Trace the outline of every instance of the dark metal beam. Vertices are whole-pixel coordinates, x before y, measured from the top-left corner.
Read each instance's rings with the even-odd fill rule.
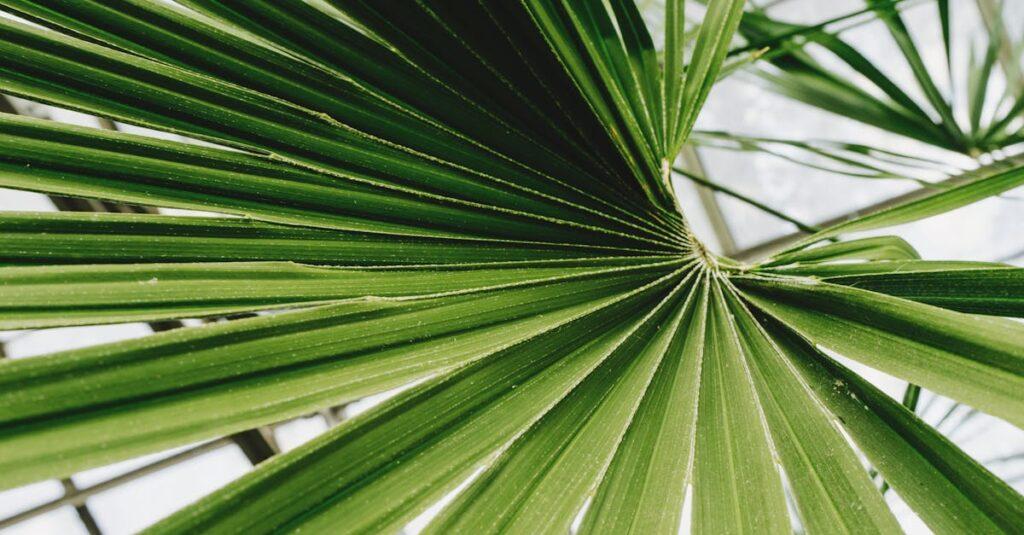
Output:
[[[730,256],[736,252],[737,246],[726,217],[719,204],[715,192],[706,186],[695,184],[699,199],[708,219],[714,235],[723,255]],[[684,146],[679,156],[680,166],[687,171],[702,178],[707,176],[701,159],[695,148],[689,144]]]
[[[75,505],[74,508],[78,517],[90,535],[103,535],[97,523],[90,510],[83,500],[83,503]],[[64,478],[61,481],[66,496],[75,493],[79,490],[73,481],[69,478]]]
[[[67,493],[60,498],[39,505],[7,518],[0,520],[0,530],[4,529],[24,521],[68,505],[75,506],[80,506],[85,504],[87,498],[117,487],[126,483],[201,455],[221,448],[231,444],[230,438],[221,438],[186,450],[120,475],[103,482]]]

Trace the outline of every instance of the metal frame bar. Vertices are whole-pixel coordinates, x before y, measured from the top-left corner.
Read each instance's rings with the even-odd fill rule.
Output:
[[[69,505],[77,507],[85,505],[86,499],[97,494],[163,469],[232,444],[231,438],[225,437],[208,442],[138,468],[97,484],[82,488],[67,488],[63,497],[39,505],[4,519],[0,519],[0,529],[4,529],[29,519],[60,508]]]
[[[719,203],[715,192],[710,187],[694,183],[701,205],[707,216],[713,232],[723,255],[730,256],[737,251],[737,244],[724,213]],[[680,166],[687,171],[699,177],[706,177],[707,174],[699,154],[692,145],[687,144],[683,148],[679,157]]]
[[[98,494],[164,469],[183,463],[199,456],[234,444],[245,452],[244,448],[239,443],[237,436],[241,434],[260,432],[264,440],[273,441],[273,428],[298,419],[319,416],[324,418],[329,429],[345,421],[341,409],[345,406],[337,406],[322,410],[313,414],[280,422],[275,424],[212,440],[158,460],[91,486],[78,488],[73,483],[69,486],[65,484],[65,494],[59,498],[41,504],[6,518],[0,519],[0,530],[68,505],[83,509],[87,499]],[[273,455],[266,455],[267,459],[281,452],[275,448]]]

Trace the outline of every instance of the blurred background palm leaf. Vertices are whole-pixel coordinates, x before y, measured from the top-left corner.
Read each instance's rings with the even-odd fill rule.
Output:
[[[751,73],[762,80],[766,88],[793,100],[912,140],[938,150],[919,154],[893,152],[877,145],[829,140],[782,139],[721,132],[704,132],[694,139],[698,144],[735,150],[760,151],[835,172],[863,178],[913,179],[923,183],[946,179],[983,165],[994,171],[1018,165],[1024,137],[1024,105],[1021,100],[1024,83],[1024,39],[1014,25],[1013,10],[1006,17],[1000,0],[949,1],[869,0],[863,9],[851,11],[813,25],[788,23],[771,17],[770,9],[754,8],[745,17],[739,31],[745,43],[730,52],[735,55],[756,51],[764,54]],[[878,64],[865,49],[863,40],[851,41],[843,36],[867,26],[885,29],[871,34],[891,42],[893,53],[886,64]],[[919,18],[924,12],[935,24],[913,28],[906,23],[907,10]],[[942,43],[941,51],[925,56],[919,42]]]
[[[967,123],[922,64],[895,2],[877,2],[838,23],[874,16],[887,26],[927,100],[923,106],[879,75],[826,25],[809,28],[778,22],[740,0],[711,0],[704,7],[666,1],[656,39],[631,0],[381,3],[357,0],[295,2],[190,0],[0,1],[0,92],[130,125],[146,135],[82,127],[10,114],[0,115],[0,186],[49,194],[71,212],[87,208],[119,213],[0,212],[0,330],[142,322],[163,333],[0,364],[0,486],[10,488],[196,442],[232,437],[258,466],[250,473],[152,527],[155,532],[397,531],[415,521],[428,532],[653,532],[900,531],[883,493],[894,492],[935,532],[1009,532],[1024,524],[1024,497],[911,411],[923,387],[926,391],[1024,428],[1024,326],[1012,319],[1024,316],[1024,271],[1001,263],[922,260],[905,240],[861,233],[928,218],[1024,185],[1024,167],[1012,155],[1019,134],[1019,47],[995,24],[971,68]],[[696,236],[673,186],[674,171],[736,196],[687,167],[688,141],[757,150],[778,143],[847,165],[856,156],[868,178],[895,178],[864,158],[917,167],[932,160],[859,144],[770,139],[708,131],[690,134],[716,80],[752,68],[786,95],[984,163],[875,212],[810,226],[747,197],[803,231],[770,255],[736,260],[717,254]],[[385,393],[388,399],[281,456],[251,429]],[[826,47],[878,86],[886,98],[862,91],[803,52],[810,45]],[[852,360],[912,382],[902,404],[846,365]],[[187,210],[172,216],[148,207]]]

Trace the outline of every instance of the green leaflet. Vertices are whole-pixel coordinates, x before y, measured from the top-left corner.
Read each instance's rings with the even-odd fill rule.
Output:
[[[496,322],[539,313],[547,306],[587,299],[591,292],[613,291],[638,282],[637,274],[613,274],[609,276],[568,282],[552,287],[539,286],[481,296],[453,296],[440,301],[424,301],[405,304],[383,301],[358,302],[281,316],[269,316],[202,329],[163,333],[157,336],[68,352],[48,357],[5,363],[0,384],[18,385],[17,389],[6,390],[0,404],[0,421],[9,421],[90,404],[101,404],[179,388],[187,384],[200,384],[329,357],[358,352],[403,341],[434,337]],[[299,342],[311,329],[325,328],[324,336],[333,344],[313,344],[309,355],[298,352],[279,354],[280,349]],[[227,353],[219,349],[226,341],[234,341],[246,349]],[[53,398],[53,392],[64,389],[79,390],[79,396]],[[279,346],[275,347],[264,339],[269,335],[280,335]],[[140,381],[137,374],[153,374],[148,381]],[[191,364],[198,359],[205,364],[193,370]],[[255,358],[254,351],[266,352],[265,358]],[[46,407],[38,404],[40,399],[51,401]],[[205,360],[200,356],[205,349],[211,356]],[[107,374],[113,366],[119,373]],[[575,290],[567,295],[565,286]],[[672,268],[663,266],[661,272]]]
[[[952,43],[951,36],[950,9],[948,0],[937,0],[936,4],[939,14],[940,22],[942,29],[943,43],[945,50],[947,64],[947,68],[950,72],[950,76],[952,79]]]
[[[904,260],[912,260],[920,257],[911,245],[901,238],[893,236],[880,236],[826,244],[783,253],[775,255],[758,264],[759,268],[765,268],[794,265],[798,267],[804,264],[815,264],[847,260],[885,261]]]
[[[855,454],[837,428],[831,413],[822,406],[786,355],[778,348],[772,338],[735,296],[728,295],[735,335],[739,338],[751,380],[755,386],[774,447],[784,473],[793,492],[801,523],[808,532],[883,533],[900,533],[900,528]]]
[[[1024,137],[1018,128],[1015,136],[1012,130],[1006,131],[1009,126],[1022,115],[1024,115],[1024,99],[1019,99],[1007,112],[1005,116],[997,121],[985,131],[982,141],[985,144],[1010,145],[1024,141]]]
[[[705,288],[696,288],[687,326],[679,329],[648,389],[595,495],[581,528],[585,533],[677,533],[681,524],[686,485],[691,478],[690,472],[697,408],[704,325],[707,308],[707,293]]]
[[[872,261],[834,261],[830,260],[818,262],[800,263],[777,267],[755,268],[754,271],[770,274],[785,275],[826,279],[876,275],[897,276],[903,273],[912,274],[919,272],[926,272],[936,276],[957,275],[969,271],[981,270],[978,273],[983,273],[987,270],[1010,269],[1012,274],[1012,266],[993,262],[948,261],[923,260],[914,258],[906,259],[895,258]],[[853,243],[860,240],[849,241],[840,243]]]
[[[657,296],[648,291],[634,293],[643,300],[622,301],[624,306],[613,307],[574,328],[552,331],[550,335],[446,379],[424,383],[298,449],[266,464],[265,469],[243,478],[199,504],[188,514],[178,514],[155,527],[154,533],[201,529],[246,529],[271,530],[288,522],[292,528],[311,527],[341,515],[351,530],[379,530],[402,525],[472,473],[474,468],[527,428],[581,382],[645,322],[639,306]],[[322,473],[336,474],[323,485]],[[272,515],[244,513],[248,511],[272,511]],[[353,457],[366,458],[366,463],[351,463]],[[494,388],[480,389],[479,384],[489,384]],[[623,313],[635,314],[627,320]]]
[[[821,108],[832,113],[885,129],[898,134],[951,150],[955,150],[956,146],[950,143],[944,134],[932,124],[875,98],[871,94],[844,80],[839,80],[832,76],[822,76],[813,69],[808,72],[802,69],[789,72],[778,73],[767,71],[757,73],[759,77],[767,81],[775,92],[792,99]]]
[[[113,214],[30,213],[2,212],[0,216],[0,263],[109,263],[288,260],[307,263],[342,265],[377,265],[454,264],[570,259],[639,254],[644,251],[604,247],[488,240],[450,240],[385,237],[375,235],[267,224],[244,219]]]
[[[64,475],[79,469],[287,417],[385,390],[477,359],[614,304],[672,278],[672,273],[646,286],[636,287],[653,277],[621,276],[506,292],[484,297],[466,296],[412,303],[374,302],[320,307],[306,311],[237,321],[196,329],[187,329],[45,357],[0,363],[0,384],[17,385],[0,395],[0,449],[5,450],[4,488],[39,477]],[[124,425],[140,414],[151,414],[144,425]],[[68,410],[77,413],[74,418],[64,418]],[[53,463],[53,455],[59,455],[62,463]]]
[[[565,213],[558,198],[535,190],[526,191],[494,177],[481,177],[417,151],[404,150],[348,128],[329,116],[242,87],[222,82],[179,68],[111,50],[49,32],[44,32],[6,20],[0,22],[7,30],[0,50],[7,50],[7,69],[17,69],[0,86],[7,91],[121,119],[180,133],[255,151],[330,175],[351,178],[361,169],[374,168],[374,174],[366,179],[369,185],[404,189],[420,195],[439,195],[445,199],[521,217],[557,220]],[[73,72],[72,79],[50,80],[54,72]],[[603,227],[590,228],[607,234]],[[111,90],[121,94],[106,95]]]
[[[501,458],[478,475],[465,491],[434,520],[429,530],[434,533],[497,531],[561,533],[569,529],[576,515],[607,469],[624,433],[632,420],[636,409],[683,321],[691,322],[694,309],[693,297],[687,306],[680,303],[678,289],[646,316],[647,324],[625,343],[567,397],[503,452]]]
[[[820,45],[868,80],[890,99],[880,99],[848,79],[827,69],[802,49],[801,43],[783,39],[776,53],[769,53],[769,59],[780,71],[761,70],[757,73],[767,81],[773,90],[793,99],[881,128],[939,146],[956,150],[956,146],[913,99],[859,52],[835,35],[816,27],[805,27],[779,23],[756,12],[744,17],[739,30],[747,39],[757,43],[778,40],[775,36],[800,35],[807,32],[807,43]]]
[[[631,113],[623,114],[630,129],[638,132],[637,146],[646,166],[652,171],[657,169],[656,156],[663,142],[654,126],[659,119],[653,109],[655,95],[651,89],[652,69],[656,64],[652,42],[646,32],[640,33],[643,22],[634,5],[618,1],[610,2],[612,12],[599,2],[583,2],[584,9],[578,10],[570,4],[565,4],[570,17],[579,18],[582,22],[580,33],[586,46],[591,46],[603,60],[595,63],[615,99],[622,99],[621,109],[630,109]],[[650,187],[644,182],[641,187]]]
[[[641,189],[652,202],[662,202],[657,193],[666,194],[653,188],[662,183],[646,178],[658,170],[649,124],[645,134],[634,109],[628,103],[623,88],[626,83],[618,77],[613,64],[617,60],[622,61],[620,45],[614,40],[609,40],[610,49],[605,46],[605,38],[612,30],[611,21],[603,3],[589,0],[577,3],[561,2],[554,0],[542,0],[526,4],[535,23],[551,47],[565,64],[575,83],[595,111],[620,152],[624,156]]]
[[[900,266],[891,272],[868,273],[862,274],[851,273],[847,275],[836,273],[824,280],[830,282],[886,294],[963,312],[1002,316],[1024,317],[1024,269],[1004,266],[992,267],[981,265],[948,266],[943,263],[923,263]]]
[[[901,15],[894,6],[890,5],[879,9],[879,17],[885,23],[907,62],[921,90],[933,109],[941,119],[941,125],[952,139],[963,139],[964,135],[954,117],[952,108],[946,97],[942,95],[926,66],[915,42],[904,22]],[[870,5],[884,5],[884,0],[869,0]]]
[[[742,17],[745,0],[711,0],[706,14],[695,43],[691,62],[686,71],[685,82],[681,90],[681,108],[678,118],[671,131],[671,137],[668,141],[668,151],[665,157],[671,164],[696,121],[697,115],[717,77],[734,34]]]
[[[578,224],[541,217],[541,224],[534,216],[402,189],[369,186],[365,175],[353,172],[339,178],[303,172],[291,166],[265,159],[171,143],[155,143],[124,135],[94,136],[89,129],[47,127],[43,121],[0,121],[0,131],[12,132],[0,153],[1,185],[38,191],[244,215],[273,222],[356,231],[432,237],[522,239],[542,234],[561,241],[584,241]],[[609,243],[608,235],[595,239],[596,243]],[[577,229],[559,229],[563,224]],[[652,240],[663,240],[655,234]]]
[[[661,79],[657,55],[653,41],[647,30],[641,14],[636,4],[625,0],[615,0],[612,4],[622,38],[626,48],[634,78],[639,86],[645,107],[643,116],[649,116],[652,138],[656,140],[655,147],[664,149],[665,135],[662,131],[663,113]]]
[[[807,167],[858,178],[875,179],[899,179],[910,180],[922,186],[933,187],[924,177],[947,174],[951,171],[958,173],[962,170],[934,160],[904,155],[877,147],[855,143],[846,143],[823,140],[800,140],[745,136],[727,132],[702,131],[693,133],[691,139],[696,145],[736,151],[760,152]]]
[[[355,231],[431,237],[521,239],[541,234],[564,241],[581,239],[578,231],[566,232],[477,207],[394,189],[369,187],[365,175],[351,173],[351,180],[308,172],[270,159],[239,153],[112,133],[97,133],[95,129],[56,125],[50,121],[19,118],[1,118],[0,133],[5,142],[0,153],[0,185],[38,191],[243,215],[274,222]]]
[[[982,467],[938,432],[923,422],[903,406],[852,372],[820,352],[806,341],[773,322],[769,332],[829,410],[833,412],[860,449],[884,475],[887,480],[936,533],[961,533],[965,531],[988,533],[1011,531],[1024,519],[1024,501],[1019,494]]]
[[[622,259],[599,259],[582,266],[555,261],[550,267],[535,264],[520,268],[472,266],[443,270],[436,267],[369,271],[346,268],[322,268],[289,263],[244,263],[154,264],[61,266],[0,268],[0,329],[16,329],[153,320],[216,315],[356,299],[406,299],[477,292],[537,283],[547,283],[621,271],[636,272],[638,259],[630,259],[625,267]]]
[[[332,37],[343,50],[348,47],[359,50],[364,57],[349,55],[345,65],[304,55],[299,47],[282,48],[272,39],[258,39],[260,27],[245,35],[237,35],[239,26],[192,18],[164,5],[126,0],[111,2],[81,2],[71,7],[49,2],[25,2],[14,0],[5,2],[18,12],[44,24],[73,29],[80,34],[185,67],[190,67],[313,108],[320,108],[343,122],[373,135],[401,139],[400,144],[473,168],[484,168],[499,176],[511,172],[521,181],[535,181],[545,174],[506,155],[503,161],[488,157],[496,152],[480,143],[484,130],[474,130],[475,138],[441,123],[424,113],[457,114],[475,119],[487,117],[481,109],[457,109],[451,94],[411,69],[392,68],[388,73],[366,71],[370,63],[387,61],[391,53],[343,24],[327,24]],[[323,31],[308,24],[318,14],[329,23],[314,7],[302,5],[271,6],[260,1],[235,8],[274,13],[279,25],[293,17],[305,17],[304,30]],[[417,87],[419,95],[400,90],[399,84]],[[470,125],[464,120],[455,126],[464,128]],[[529,153],[520,152],[513,156],[520,159]],[[546,149],[543,145],[533,143],[533,148]],[[543,161],[535,156],[531,164]],[[203,5],[192,5],[201,12]]]
[[[663,120],[663,140],[669,140],[674,134],[682,106],[681,98],[684,79],[685,13],[685,0],[666,0],[665,5],[665,19],[664,72],[662,76]]]
[[[981,59],[979,63],[972,48],[969,60],[969,75],[967,87],[969,118],[972,132],[980,132],[982,116],[987,100],[988,86],[993,74],[997,59],[998,51],[1000,44],[998,34],[990,35]]]
[[[774,316],[809,339],[843,355],[967,403],[1019,426],[1024,422],[1024,402],[1018,394],[1024,386],[1024,326],[1009,320],[966,315],[863,290],[802,279],[778,279],[736,278],[737,285],[750,292],[746,296],[759,308]]]
[[[459,127],[478,133],[481,139],[495,139],[500,146],[512,145],[505,132],[511,131],[519,147],[515,158],[547,166],[575,155],[574,163],[591,172],[595,171],[593,146],[608,147],[608,139],[584,139],[588,135],[598,134],[579,123],[592,121],[592,117],[581,118],[578,109],[573,114],[565,109],[578,105],[578,93],[566,79],[538,65],[555,60],[546,47],[538,46],[538,36],[523,6],[475,6],[471,4],[455,9],[442,3],[418,2],[409,9],[396,10],[362,1],[332,1],[327,3],[358,22],[374,36],[387,42],[413,68],[461,100],[451,112],[437,116],[462,115],[466,106],[477,108],[489,123],[497,120],[502,128],[489,132],[479,125],[460,120]],[[509,34],[519,33],[511,44],[516,48],[528,43],[533,47],[528,57],[520,60],[508,53],[495,53],[493,36],[503,32]],[[611,181],[629,181],[629,176],[608,176],[610,170],[621,170],[617,154],[601,155],[606,167],[599,171]],[[556,176],[576,182],[584,177],[562,166]],[[539,90],[554,95],[566,107],[554,105],[550,98],[529,98]],[[233,9],[243,12],[267,13],[265,7]],[[345,67],[356,62],[343,56],[338,59]],[[309,24],[301,19],[298,25],[304,29]],[[280,26],[277,22],[263,25],[272,28]],[[544,72],[543,78],[536,74],[535,68]],[[194,2],[208,7],[209,1]],[[629,196],[638,193],[627,189]],[[407,86],[403,92],[413,92]]]
[[[907,202],[828,227],[802,240],[786,251],[792,251],[821,240],[848,233],[864,231],[907,223],[944,213],[1005,192],[1024,184],[1024,166],[1017,166],[1006,170],[970,179],[964,183],[935,192],[930,195]]]
[[[733,325],[720,281],[712,283],[700,378],[693,474],[693,532],[701,533],[785,532],[790,526],[779,472],[775,465],[773,450],[746,362]]]
[[[1019,71],[1020,41],[1001,24],[997,4],[983,2],[961,7],[963,19],[979,14],[984,23],[981,54],[973,48],[978,41],[966,31],[963,37],[952,34],[950,2],[943,0],[935,1],[936,31],[931,35],[908,28],[901,12],[913,6],[908,2],[869,0],[867,6],[886,26],[916,87],[904,88],[853,46],[839,37],[840,32],[871,21],[866,19],[839,27],[837,23],[865,11],[854,12],[814,26],[800,26],[772,20],[762,13],[751,13],[744,18],[739,31],[753,43],[738,52],[766,44],[780,45],[769,54],[770,62],[781,71],[759,70],[775,91],[813,106],[951,151],[977,159],[983,153],[995,153],[997,160],[1003,156],[999,151],[1022,141],[1004,130],[1020,113]],[[881,98],[851,82],[847,73],[824,62],[820,63],[804,49],[821,47],[861,75],[887,98]],[[915,41],[923,37],[941,39],[947,74],[937,75],[929,70]],[[987,91],[998,59],[1009,82],[1003,91]],[[956,48],[968,49],[967,62],[953,62],[951,50]],[[925,98],[921,105],[912,95],[915,91]]]

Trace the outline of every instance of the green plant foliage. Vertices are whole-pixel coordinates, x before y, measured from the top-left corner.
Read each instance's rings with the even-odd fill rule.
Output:
[[[686,520],[695,533],[900,531],[862,456],[936,533],[1013,531],[1024,524],[1024,498],[903,407],[834,359],[837,353],[1024,427],[1024,324],[1000,316],[1024,317],[1024,271],[1004,265],[922,260],[909,244],[895,237],[847,239],[847,234],[915,221],[1000,194],[1024,183],[1024,167],[1009,164],[883,211],[815,231],[794,247],[750,265],[712,255],[691,231],[670,183],[673,163],[724,66],[737,28],[775,28],[739,0],[711,0],[688,55],[683,0],[668,0],[663,60],[631,0],[433,2],[301,1],[0,0],[12,18],[0,18],[0,92],[184,136],[176,141],[0,115],[0,187],[215,213],[226,215],[0,213],[0,330],[270,313],[33,358],[0,362],[0,488],[8,488],[252,428],[403,387],[400,393],[151,527],[155,533],[394,532],[459,488],[426,529],[432,533],[564,533],[578,520],[585,533],[676,533]],[[1006,139],[1005,126],[959,130],[931,86],[897,11],[883,13],[941,122],[926,121],[890,86],[893,103],[863,108],[864,120],[955,149],[987,148]],[[849,163],[851,154],[882,154],[902,163],[928,163],[859,145],[805,146]],[[803,79],[818,75],[795,54],[771,59]],[[859,63],[837,38],[813,31],[810,38]]]
[[[770,46],[764,62],[755,70],[771,90],[808,105],[943,149],[976,158],[1005,150],[1024,142],[1020,122],[1024,108],[1024,78],[1020,67],[1024,62],[1024,46],[1019,35],[1008,30],[1014,21],[1001,17],[1000,2],[989,0],[955,3],[955,8],[946,0],[928,0],[929,7],[910,0],[865,0],[866,8],[811,27],[774,20],[763,10],[751,10],[743,19],[738,32],[749,42],[735,52]],[[898,54],[892,59],[897,69],[904,68],[912,75],[913,84],[902,84],[866,56],[842,37],[842,32],[876,19],[887,31]],[[922,36],[908,28],[901,8],[931,9],[938,20],[937,29],[928,29],[941,35],[945,62],[940,72],[926,66],[917,42]],[[830,143],[823,149],[803,140],[787,141],[816,155],[832,159],[851,148],[884,163],[894,155],[875,149],[868,155],[861,146]],[[951,16],[978,16],[986,21],[975,35],[956,35],[951,30]],[[765,149],[766,141],[739,136],[734,139],[743,150]],[[847,174],[872,178],[884,177],[861,165]],[[955,64],[953,51],[958,45],[966,50],[966,62]],[[855,72],[864,84],[854,80],[848,73]]]

